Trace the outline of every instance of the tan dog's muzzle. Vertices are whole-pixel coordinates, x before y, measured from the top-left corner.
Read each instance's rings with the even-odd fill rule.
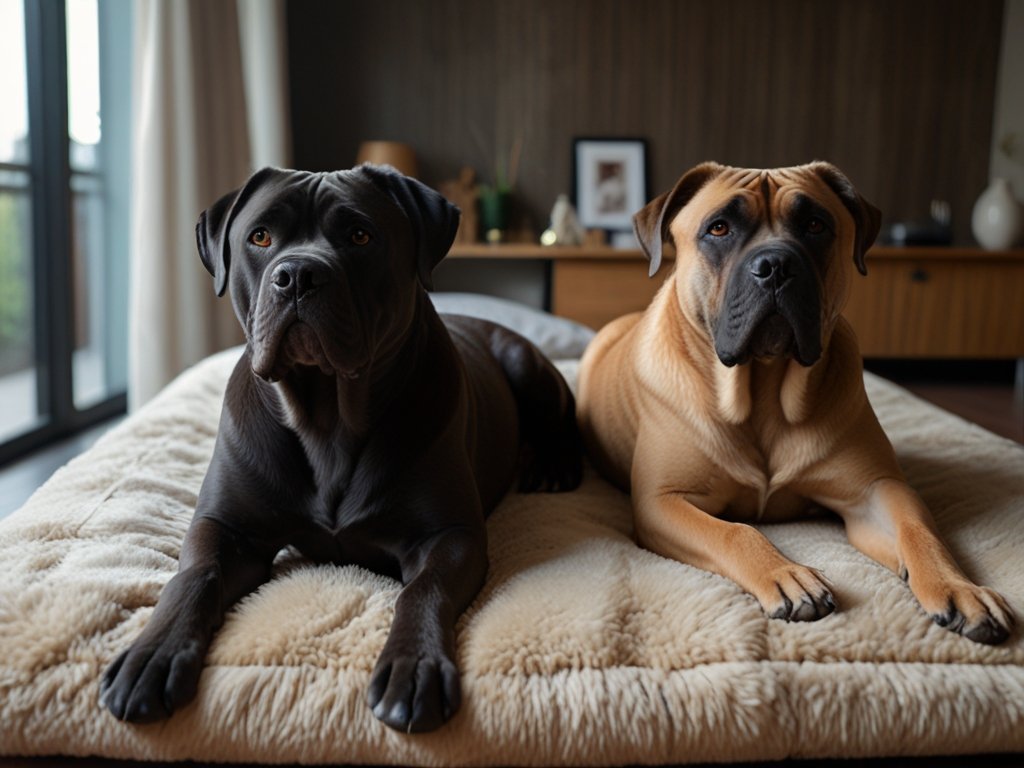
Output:
[[[727,283],[720,313],[713,323],[715,350],[721,362],[727,366],[748,363],[751,359],[792,355],[801,365],[811,366],[820,358],[822,349],[821,283],[809,254],[796,243],[778,241],[765,244],[740,257],[741,261],[731,273]]]

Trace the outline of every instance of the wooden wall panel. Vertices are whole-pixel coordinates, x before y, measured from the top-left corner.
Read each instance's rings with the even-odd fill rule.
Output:
[[[570,190],[571,140],[578,135],[643,136],[649,139],[652,195],[670,187],[681,171],[705,159],[750,166],[790,165],[817,158],[835,161],[890,218],[923,217],[933,197],[951,201],[957,241],[970,242],[969,220],[972,204],[987,182],[1002,9],[1001,0],[831,0],[371,0],[292,0],[288,6],[293,128],[296,166],[315,170],[350,166],[361,139],[401,139],[416,146],[427,183],[452,177],[463,163],[473,165],[488,179],[497,150],[509,148],[517,135],[526,137],[518,193],[525,214],[541,229],[557,193]]]

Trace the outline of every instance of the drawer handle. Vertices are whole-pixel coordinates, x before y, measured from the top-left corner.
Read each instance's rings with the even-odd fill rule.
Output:
[[[930,275],[928,271],[924,269],[919,268],[912,270],[910,276],[911,282],[921,283],[925,283],[929,281]]]

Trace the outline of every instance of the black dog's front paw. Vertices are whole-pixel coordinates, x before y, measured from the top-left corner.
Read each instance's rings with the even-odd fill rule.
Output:
[[[389,655],[386,650],[380,658],[372,675],[367,695],[367,702],[376,717],[391,728],[407,733],[425,732],[437,729],[458,710],[461,699],[459,673],[454,663],[442,653],[399,654]]]
[[[190,701],[195,696],[203,664],[205,646],[198,639],[177,637],[172,633],[152,643],[141,638],[117,658],[107,670],[101,682],[100,702],[118,719],[134,723],[148,723],[169,717],[174,711]]]

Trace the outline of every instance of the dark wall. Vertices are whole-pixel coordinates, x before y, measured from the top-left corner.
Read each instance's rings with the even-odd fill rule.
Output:
[[[970,241],[970,207],[987,182],[1003,2],[987,0],[692,0],[291,0],[288,13],[295,164],[302,169],[332,169],[352,166],[358,144],[368,138],[411,142],[420,157],[422,180],[435,185],[468,163],[490,181],[495,157],[521,135],[525,139],[517,193],[536,228],[542,228],[557,193],[570,190],[571,144],[573,136],[642,136],[648,138],[652,195],[670,187],[681,172],[706,158],[740,166],[767,167],[824,159],[837,163],[889,219],[924,216],[933,197],[951,201],[957,240]]]

